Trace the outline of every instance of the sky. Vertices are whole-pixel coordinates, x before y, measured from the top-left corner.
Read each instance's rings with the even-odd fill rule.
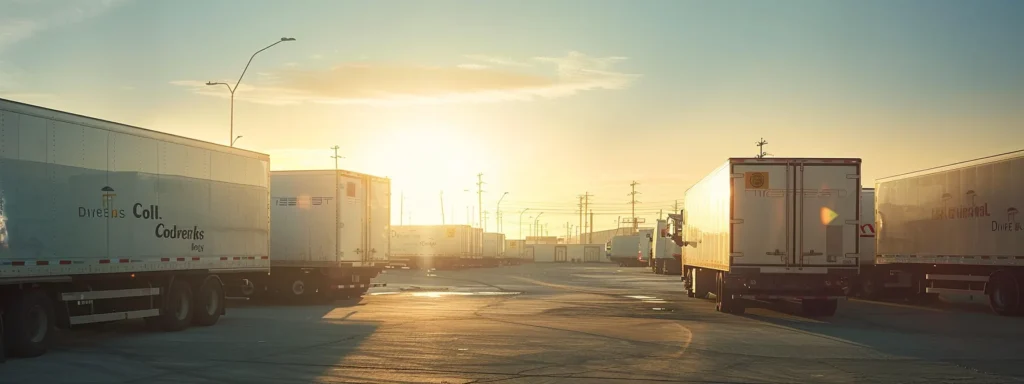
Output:
[[[863,184],[870,187],[876,178],[1024,148],[1024,3],[1018,1],[888,0],[837,1],[537,0],[513,1],[181,0],[0,0],[0,97],[227,145],[231,136],[229,88],[204,85],[208,81],[235,83],[253,53],[285,37],[292,37],[256,55],[235,92],[234,127],[238,147],[271,155],[272,170],[333,168],[331,146],[339,145],[340,168],[392,178],[393,224],[441,224],[441,199],[447,223],[466,223],[477,203],[477,174],[483,173],[483,209],[491,232],[500,197],[503,231],[513,238],[534,217],[556,236],[578,226],[577,196],[588,194],[596,231],[616,227],[616,221],[631,215],[631,182],[636,181],[636,214],[651,223],[701,178],[729,158],[757,155],[756,141],[766,139],[765,151],[776,157],[854,157],[863,159]]]

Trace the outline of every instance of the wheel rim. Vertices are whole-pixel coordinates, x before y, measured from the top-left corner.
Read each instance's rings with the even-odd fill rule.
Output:
[[[39,306],[33,306],[28,312],[28,322],[30,325],[29,333],[32,343],[39,343],[45,340],[48,330],[49,319],[45,310]]]
[[[206,308],[207,314],[211,315],[215,315],[219,308],[220,295],[219,295],[217,290],[213,289],[215,290],[210,290],[209,295],[207,302]]]
[[[175,312],[176,318],[179,320],[185,320],[187,317],[191,306],[190,299],[186,295],[182,295],[179,300],[179,304]]]
[[[1008,294],[1005,289],[997,286],[994,290],[992,297],[992,299],[998,308],[1006,308],[1008,300],[1007,296]]]
[[[251,296],[255,291],[255,285],[249,280],[245,280],[245,283],[242,288],[242,294],[245,296]]]
[[[304,283],[302,280],[298,280],[292,283],[292,291],[294,295],[298,296],[303,294],[304,292]]]

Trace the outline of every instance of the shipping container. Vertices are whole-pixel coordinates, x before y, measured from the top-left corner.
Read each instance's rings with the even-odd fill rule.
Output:
[[[1024,303],[1021,294],[1024,282],[1024,225],[1019,211],[1024,205],[1024,150],[1023,150],[875,180],[876,257],[874,265],[862,279],[878,293],[916,298],[931,298],[939,294],[986,295],[993,311],[1003,316],[1024,313]]]
[[[703,297],[710,293],[715,295],[720,312],[742,313],[746,299],[795,299],[801,301],[804,312],[810,315],[831,316],[836,310],[837,300],[845,297],[846,287],[857,276],[859,265],[860,159],[773,158],[769,159],[732,158],[686,191],[684,206],[681,217],[683,233],[676,236],[679,245],[684,245],[682,260],[685,286],[690,296]]]
[[[269,273],[269,156],[117,123],[0,99],[0,306],[3,310],[3,344],[16,356],[33,356],[45,353],[57,326],[64,328],[86,324],[140,318],[165,331],[178,331],[193,325],[214,325],[225,312],[225,289],[240,288],[248,278]]]
[[[271,215],[272,223],[270,255],[272,274],[255,282],[255,292],[272,291],[292,298],[318,297],[326,299],[362,296],[371,286],[371,279],[375,278],[387,264],[390,239],[390,179],[344,170],[296,170],[271,172]]]
[[[482,240],[475,240],[476,234],[483,234],[468,225],[408,225],[404,226],[392,226],[390,243],[391,251],[390,262],[394,264],[403,264],[411,268],[458,268],[475,266],[482,257],[481,253],[476,251],[476,244],[481,244]]]

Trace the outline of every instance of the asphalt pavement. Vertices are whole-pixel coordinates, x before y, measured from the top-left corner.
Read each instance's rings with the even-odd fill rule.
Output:
[[[175,334],[146,332],[141,322],[127,322],[63,332],[53,351],[39,358],[11,360],[0,366],[0,383],[246,383],[680,383],[998,383],[1023,381],[1024,319],[998,317],[977,306],[945,305],[920,306],[850,300],[843,302],[835,318],[801,317],[796,305],[758,303],[742,316],[717,313],[711,301],[686,298],[677,276],[660,276],[641,268],[623,268],[605,264],[538,264],[521,266],[450,271],[389,270],[375,281],[389,284],[360,299],[340,301],[330,305],[262,305],[236,302],[216,326],[192,328]]]

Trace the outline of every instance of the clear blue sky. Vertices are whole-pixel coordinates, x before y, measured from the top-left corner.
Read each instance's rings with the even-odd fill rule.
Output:
[[[552,228],[574,219],[574,196],[588,191],[595,195],[599,230],[626,212],[630,180],[639,180],[643,214],[649,219],[725,158],[756,154],[755,141],[763,136],[770,142],[767,151],[779,156],[847,156],[864,158],[865,184],[878,177],[1024,147],[1024,1],[393,1],[204,1],[0,0],[0,96],[220,143],[228,142],[228,90],[201,85],[208,80],[234,82],[251,53],[284,36],[298,38],[257,55],[236,97],[235,127],[239,147],[270,153],[274,169],[332,167],[326,147],[341,145],[346,168],[393,177],[396,197],[404,191],[407,212],[417,224],[440,222],[437,192],[443,189],[461,221],[477,171],[486,173],[485,210],[493,206],[502,191],[510,191],[502,210],[545,209]],[[519,216],[506,213],[506,228],[515,228]]]

